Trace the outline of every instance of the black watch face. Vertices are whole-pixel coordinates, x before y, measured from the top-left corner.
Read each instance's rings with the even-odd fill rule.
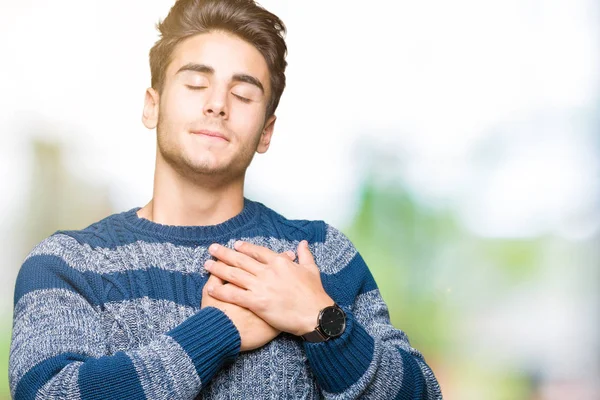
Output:
[[[335,337],[341,335],[344,331],[346,323],[346,319],[343,310],[336,307],[332,307],[324,310],[320,323],[320,327],[324,334],[330,337]]]

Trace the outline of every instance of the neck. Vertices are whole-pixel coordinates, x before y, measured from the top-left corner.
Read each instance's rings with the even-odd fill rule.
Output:
[[[237,215],[242,212],[244,205],[243,189],[244,179],[243,175],[238,179],[219,185],[209,182],[205,184],[198,180],[192,180],[183,176],[167,165],[157,166],[154,177],[153,196],[149,203],[136,212],[138,216],[163,225],[186,226],[205,226],[219,224]]]

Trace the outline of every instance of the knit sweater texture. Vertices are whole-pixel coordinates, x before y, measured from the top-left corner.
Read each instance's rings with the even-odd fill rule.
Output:
[[[35,247],[22,264],[15,287],[13,329],[9,366],[10,393],[16,399],[385,399],[442,399],[441,393],[433,373],[419,351],[411,347],[405,334],[391,325],[387,307],[367,266],[349,239],[341,232],[323,221],[289,220],[260,203],[245,198],[242,213],[220,224],[208,226],[168,226],[137,217],[138,208],[112,215],[81,230],[56,232]],[[203,265],[210,256],[207,249],[210,244],[219,243],[230,248],[237,239],[266,247],[278,253],[296,249],[300,241],[307,240],[321,274],[324,290],[347,313],[347,327],[341,336],[322,343],[310,343],[284,332],[263,347],[240,353],[240,336],[232,321],[219,309],[212,307],[201,308],[202,289],[209,276]]]

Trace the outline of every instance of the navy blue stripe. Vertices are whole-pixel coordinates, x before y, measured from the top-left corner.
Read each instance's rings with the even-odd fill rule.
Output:
[[[403,366],[403,376],[402,385],[396,397],[396,400],[427,400],[427,392],[425,379],[421,370],[417,362],[412,355],[403,349],[399,349],[402,358]]]
[[[35,290],[52,289],[66,289],[80,294],[93,304],[97,304],[99,300],[95,295],[95,291],[85,278],[80,273],[69,266],[62,258],[51,255],[35,255],[27,259],[23,264],[18,275],[14,295],[14,304],[16,305],[23,295]]]
[[[87,272],[83,273],[88,280],[103,280],[103,302],[117,302],[145,297],[158,300],[167,300],[181,305],[199,308],[201,303],[202,289],[208,278],[196,273],[192,274],[175,271],[168,271],[160,268],[153,267],[143,270],[130,270],[122,272],[99,275],[93,272]]]
[[[111,356],[107,356],[95,359],[89,359],[80,367],[79,374],[79,383],[81,398],[82,400],[93,399],[145,399],[143,388],[140,382],[131,359],[124,352],[119,352]]]
[[[324,288],[334,299],[340,305],[344,305],[351,306],[359,295],[378,288],[373,276],[364,261],[361,255],[357,252],[351,261],[343,269],[336,273],[331,275],[321,274],[322,281]]]
[[[373,359],[375,344],[375,340],[355,319],[352,313],[347,308],[347,322],[346,331],[338,338],[327,342],[315,343],[304,342],[303,344],[312,370],[316,377],[322,389],[331,393],[341,393],[358,382],[368,369]]]
[[[178,343],[191,359],[203,385],[210,381],[223,365],[234,361],[239,353],[241,339],[238,331],[234,324],[224,312],[214,307],[206,307],[201,310],[167,333]]]
[[[15,392],[15,399],[34,399],[37,393],[51,378],[62,370],[66,366],[72,362],[77,361],[85,361],[88,357],[75,353],[64,353],[45,360],[32,368],[22,377],[17,386]]]
[[[23,295],[35,290],[52,289],[65,289],[81,295],[91,304],[95,306],[101,306],[108,302],[115,302],[146,297],[158,300],[168,300],[181,305],[199,308],[201,303],[202,289],[208,278],[197,273],[190,274],[177,271],[168,271],[160,268],[152,267],[142,270],[134,270],[105,274],[90,271],[82,272],[73,269],[62,259],[56,256],[38,255],[29,258],[23,265],[18,275],[15,293],[15,305]]]

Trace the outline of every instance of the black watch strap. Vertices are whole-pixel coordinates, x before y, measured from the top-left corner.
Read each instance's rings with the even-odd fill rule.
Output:
[[[326,341],[330,338],[321,333],[318,326],[317,328],[316,326],[315,330],[301,336],[304,340],[309,342],[316,343]]]

